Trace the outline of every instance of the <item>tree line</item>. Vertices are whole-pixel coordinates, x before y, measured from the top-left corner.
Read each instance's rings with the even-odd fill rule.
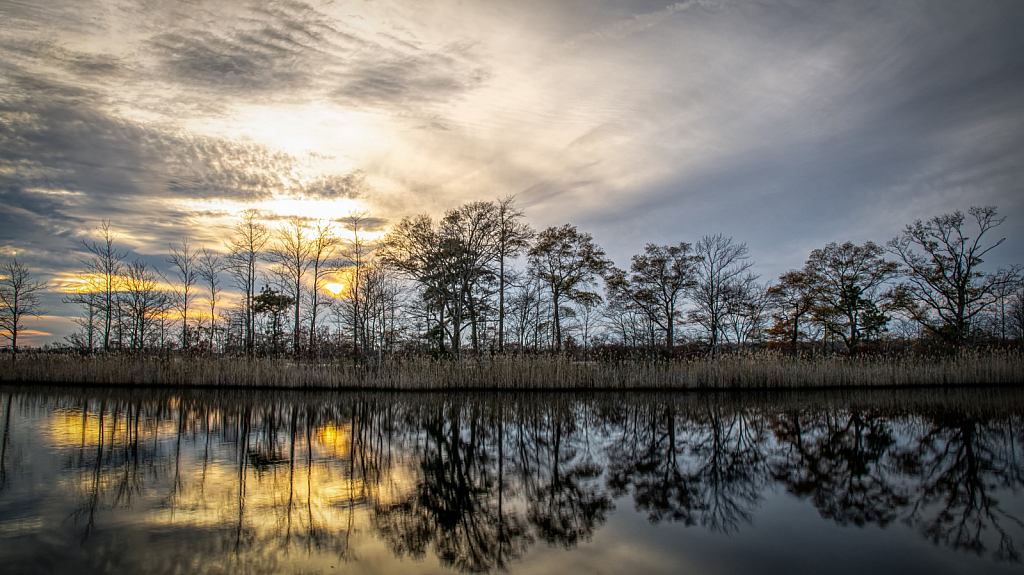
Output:
[[[525,222],[524,212],[511,196],[493,201],[476,201],[448,210],[438,219],[425,214],[402,218],[373,240],[366,213],[354,213],[338,221],[311,221],[294,216],[271,228],[254,209],[241,213],[223,247],[193,247],[186,238],[168,248],[166,275],[141,259],[128,261],[109,222],[99,225],[99,241],[83,242],[79,288],[63,299],[80,307],[79,330],[65,340],[68,346],[89,351],[173,349],[212,353],[373,358],[413,353],[443,355],[573,353],[589,359],[594,353],[724,353],[775,346],[797,353],[811,349],[850,352],[911,345],[947,349],[1024,340],[1024,287],[1019,266],[985,272],[983,259],[1003,242],[993,230],[1005,221],[993,206],[978,207],[913,222],[887,244],[830,243],[811,252],[804,266],[765,283],[754,271],[747,244],[719,234],[670,245],[648,244],[624,269],[616,266],[589,234],[569,224],[536,231]],[[25,317],[39,314],[38,293],[43,288],[17,260],[9,260],[0,272],[0,319],[14,349]]]

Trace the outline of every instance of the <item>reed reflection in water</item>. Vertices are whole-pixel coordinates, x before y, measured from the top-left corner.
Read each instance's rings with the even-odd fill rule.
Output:
[[[185,392],[90,390],[33,390],[6,388],[0,397],[4,411],[0,480],[0,563],[17,572],[329,572],[332,568],[358,572],[425,572],[678,571],[684,564],[694,572],[814,572],[823,560],[832,572],[860,572],[870,567],[928,572],[1020,572],[1024,509],[1021,422],[1024,393],[1012,390],[877,391],[782,394],[449,394]]]

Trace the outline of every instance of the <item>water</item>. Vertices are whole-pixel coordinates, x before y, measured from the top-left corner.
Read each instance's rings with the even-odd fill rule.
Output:
[[[434,573],[507,571],[514,573],[1020,573],[1024,520],[1024,392],[1004,389],[771,394],[326,394],[1,388],[3,436],[0,476],[0,564],[4,573]]]

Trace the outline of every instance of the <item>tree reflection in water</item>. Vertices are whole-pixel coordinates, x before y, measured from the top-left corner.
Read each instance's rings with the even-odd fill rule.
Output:
[[[895,443],[890,419],[870,411],[850,410],[817,411],[813,410],[796,410],[771,416],[771,427],[780,446],[771,466],[772,477],[798,497],[809,497],[822,516],[843,525],[851,523],[860,526],[870,523],[884,526],[896,519],[908,501],[905,489],[895,484],[883,460]]]
[[[761,503],[776,486],[812,504],[823,518],[840,525],[887,525],[902,521],[936,544],[1008,561],[1020,561],[1016,545],[1024,525],[996,496],[1022,488],[1020,422],[1024,393],[1005,391],[926,400],[910,392],[772,396],[686,395],[472,395],[154,393],[101,391],[50,395],[9,391],[5,396],[0,500],[17,496],[18,482],[29,481],[38,460],[10,455],[30,450],[17,425],[39,424],[47,450],[61,461],[52,483],[70,502],[61,521],[69,519],[79,545],[88,546],[120,516],[182,532],[158,560],[166,567],[188,570],[196,561],[255,572],[272,572],[293,558],[326,556],[342,562],[360,559],[360,535],[380,539],[394,556],[428,560],[465,573],[506,570],[538,544],[569,550],[593,538],[622,498],[654,524],[675,522],[719,533],[735,533],[754,521]]]
[[[915,525],[933,542],[981,554],[987,551],[983,536],[986,530],[995,531],[1000,538],[994,555],[1000,559],[1020,561],[1011,533],[1012,529],[1024,527],[1020,519],[1002,509],[992,493],[997,488],[1019,489],[1024,481],[1019,457],[1019,419],[1014,418],[1005,423],[985,420],[970,412],[955,411],[935,414],[922,422],[923,433],[917,434],[912,442],[898,449],[895,457],[902,472],[919,480],[910,494],[905,520]]]
[[[632,404],[621,419],[619,436],[609,446],[608,485],[618,497],[632,488],[636,508],[647,512],[650,521],[680,521],[688,525],[698,524],[711,530],[728,533],[738,530],[742,524],[750,522],[766,478],[764,468],[766,446],[763,420],[744,409],[733,410],[711,403],[681,414],[674,404]]]

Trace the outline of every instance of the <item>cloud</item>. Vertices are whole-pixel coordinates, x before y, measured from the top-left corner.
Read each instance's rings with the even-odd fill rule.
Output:
[[[379,106],[398,105],[409,106],[447,100],[481,85],[487,80],[489,74],[483,67],[475,66],[465,58],[465,48],[452,47],[445,53],[409,54],[378,59],[367,59],[339,75],[339,85],[331,94],[343,102]]]
[[[162,59],[161,69],[177,82],[181,84],[205,87],[217,91],[235,90],[260,91],[273,91],[299,87],[310,78],[297,64],[300,52],[286,43],[268,41],[275,36],[267,31],[227,38],[203,31],[195,31],[188,35],[180,33],[167,33],[152,40]]]
[[[0,222],[0,250],[22,252],[43,270],[75,269],[76,241],[105,217],[113,221],[125,247],[155,254],[187,232],[197,241],[216,242],[237,210],[249,205],[289,214],[301,202],[305,217],[336,218],[353,206],[371,208],[375,226],[416,211],[440,212],[461,202],[518,193],[534,226],[572,222],[595,235],[613,257],[625,261],[648,241],[670,243],[721,231],[748,243],[766,278],[802,262],[810,250],[829,241],[888,239],[909,221],[978,204],[997,204],[1011,225],[1024,220],[1024,161],[1024,3],[998,0],[978,3],[908,0],[849,3],[808,0],[749,2],[556,0],[503,3],[442,0],[379,2],[81,2],[0,2]],[[1008,227],[1000,254],[1024,254],[1024,235]]]
[[[324,94],[350,107],[409,106],[445,100],[480,85],[487,77],[486,69],[472,61],[472,46],[457,42],[431,49],[415,38],[360,29],[328,16],[307,4],[295,2],[274,2],[234,11],[216,22],[187,21],[148,40],[157,61],[157,79],[179,86],[191,86],[215,94],[230,94],[245,98],[288,100]]]
[[[169,151],[163,171],[167,174],[168,196],[199,199],[230,199],[240,201],[254,201],[267,199],[276,194],[289,192],[296,187],[295,179],[296,159],[290,155],[255,144],[205,137],[181,136],[177,138],[162,134],[159,148]]]
[[[565,116],[551,116],[551,123],[577,121],[577,135],[560,151],[559,160],[574,169],[546,174],[522,196],[538,207],[529,213],[547,223],[568,217],[616,245],[616,257],[626,257],[654,236],[665,242],[724,231],[756,244],[762,258],[784,267],[802,262],[808,251],[829,241],[888,239],[906,222],[978,203],[997,203],[1012,221],[1024,216],[1013,179],[1024,177],[1024,167],[1018,159],[1024,148],[1024,47],[1012,29],[1024,23],[1020,7],[988,5],[986,10],[960,9],[956,4],[900,2],[864,7],[824,2],[733,4],[718,12],[698,11],[626,46],[581,47],[571,62],[590,73],[585,76],[569,68],[547,94]],[[592,83],[584,90],[557,92],[581,77]],[[800,259],[781,264],[794,243]],[[767,269],[769,277],[783,270]]]
[[[0,101],[0,200],[6,208],[0,212],[0,246],[17,246],[32,253],[34,261],[75,267],[76,239],[103,219],[109,219],[124,233],[126,242],[135,249],[157,249],[187,233],[197,233],[208,239],[212,230],[194,230],[196,221],[203,217],[183,206],[175,207],[175,200],[224,200],[239,203],[267,200],[279,196],[331,199],[358,197],[363,187],[360,174],[323,172],[320,165],[253,142],[192,134],[163,125],[139,122],[121,117],[101,93],[40,75],[34,77],[11,65],[0,85],[4,97]]]
[[[341,175],[326,175],[318,177],[313,181],[300,187],[297,191],[299,195],[315,199],[328,199],[357,198],[366,190],[365,175],[361,171],[347,174]]]
[[[296,2],[271,2],[251,5],[225,5],[209,14],[175,19],[171,28],[150,38],[147,43],[151,55],[155,56],[157,72],[155,79],[178,87],[191,86],[215,94],[242,94],[281,98],[295,97],[295,90],[307,89],[315,85],[345,52],[363,46],[365,42],[336,28],[335,21],[307,4]]]
[[[689,0],[685,2],[677,2],[655,12],[636,14],[630,18],[617,21],[575,36],[564,42],[563,47],[567,49],[575,49],[590,43],[620,40],[649,29],[661,23],[674,14],[688,9],[695,6],[704,7],[718,7],[721,2],[706,0]]]
[[[64,70],[84,79],[97,78],[107,78],[119,75],[125,72],[125,65],[121,58],[110,54],[88,52],[70,49],[59,45],[50,40],[14,41],[10,39],[0,40],[0,50],[10,58],[32,61],[35,66]]]

